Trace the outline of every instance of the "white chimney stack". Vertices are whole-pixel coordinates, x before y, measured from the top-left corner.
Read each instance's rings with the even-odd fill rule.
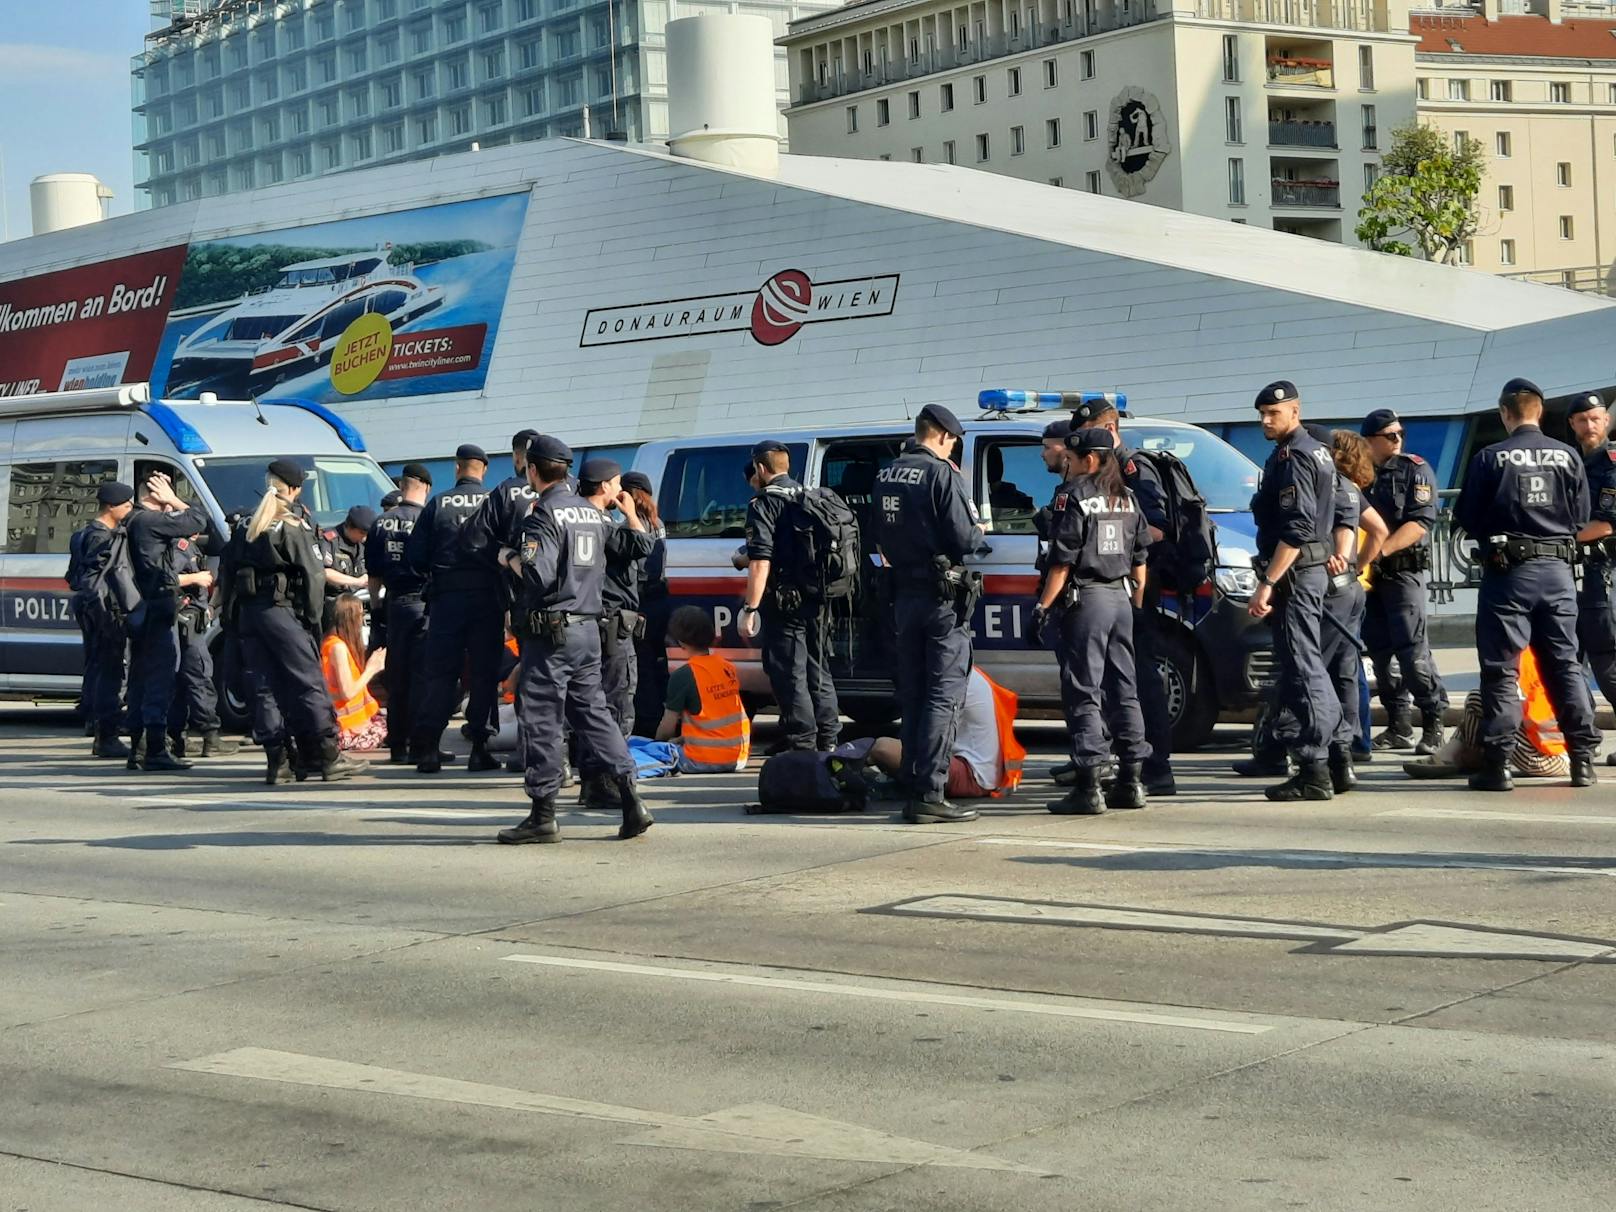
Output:
[[[53,173],[35,178],[30,185],[30,197],[33,234],[38,235],[98,222],[107,216],[107,204],[114,195],[111,190],[92,174],[74,173]]]
[[[669,20],[665,30],[668,71],[670,150],[676,155],[767,176],[777,173],[780,137],[775,78],[774,26],[767,17],[737,15],[707,15]]]

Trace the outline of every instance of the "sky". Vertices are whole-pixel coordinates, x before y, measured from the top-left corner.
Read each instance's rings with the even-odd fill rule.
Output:
[[[10,239],[30,234],[28,182],[50,171],[94,173],[114,191],[111,214],[124,214],[134,209],[130,58],[142,49],[144,36],[152,27],[149,0],[0,0],[5,19],[0,26],[0,111],[7,119],[0,127],[0,157],[3,161],[5,217]]]

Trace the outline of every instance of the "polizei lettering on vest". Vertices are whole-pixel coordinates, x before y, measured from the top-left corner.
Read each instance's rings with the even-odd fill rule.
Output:
[[[480,505],[483,499],[483,494],[446,494],[439,499],[439,509],[452,507],[461,508],[474,508]]]
[[[1080,511],[1086,515],[1094,515],[1103,513],[1114,514],[1127,514],[1136,512],[1131,499],[1111,501],[1103,497],[1090,497],[1076,501]]]
[[[1572,452],[1568,450],[1538,449],[1531,448],[1497,449],[1494,454],[1498,467],[1504,466],[1572,469]]]
[[[925,479],[925,468],[917,466],[904,466],[892,465],[880,472],[878,476],[878,480],[885,483],[898,484],[910,484],[917,485],[923,483]]]
[[[553,517],[559,522],[570,524],[601,524],[604,520],[602,516],[595,508],[588,506],[566,506],[551,510]]]

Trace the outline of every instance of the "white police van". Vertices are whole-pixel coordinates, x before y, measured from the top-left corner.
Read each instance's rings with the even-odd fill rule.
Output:
[[[1025,707],[1059,706],[1058,676],[1052,653],[1027,645],[1026,630],[1037,582],[1034,513],[1052,497],[1056,482],[1041,460],[1041,433],[1052,412],[1100,396],[1118,405],[1126,442],[1135,449],[1168,451],[1186,463],[1218,526],[1220,564],[1215,581],[1187,602],[1166,595],[1164,654],[1177,748],[1203,744],[1220,717],[1251,711],[1274,674],[1269,628],[1251,619],[1244,608],[1254,589],[1255,527],[1249,509],[1260,469],[1222,439],[1187,423],[1127,416],[1125,397],[1109,393],[982,392],[983,415],[965,423],[961,467],[986,529],[985,546],[967,562],[983,575],[984,591],[971,620],[977,660],[992,676],[1018,693]],[[731,566],[752,494],[742,476],[754,442],[774,438],[789,447],[793,477],[839,492],[867,532],[875,479],[913,432],[912,421],[890,423],[652,441],[639,448],[633,465],[652,479],[668,536],[666,564],[671,608],[693,603],[711,609],[719,628],[718,651],[737,663],[746,693],[763,699],[769,692],[757,649],[739,638],[734,625],[745,577]],[[872,564],[856,611],[836,618],[832,629],[833,673],[845,714],[873,723],[890,719],[894,710],[879,581]]]
[[[70,607],[65,577],[70,536],[94,516],[97,485],[113,479],[139,487],[154,471],[168,473],[180,498],[201,506],[220,535],[230,514],[251,510],[262,497],[266,465],[272,458],[288,457],[313,473],[301,496],[323,528],[338,524],[353,504],[375,505],[394,486],[367,453],[359,431],[322,405],[300,400],[224,402],[207,395],[196,401],[152,400],[143,384],[115,388],[0,399],[0,523],[5,539],[0,551],[0,696],[14,698],[73,697],[78,693],[82,663],[81,637]],[[219,707],[228,724],[241,722],[240,692],[231,690],[230,661],[215,659],[223,690]]]

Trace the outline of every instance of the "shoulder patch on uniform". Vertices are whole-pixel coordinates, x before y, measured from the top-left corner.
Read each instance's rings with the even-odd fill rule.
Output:
[[[1607,450],[1607,454],[1612,462],[1616,462],[1616,447],[1612,447]]]
[[[1616,512],[1616,487],[1607,487],[1600,490],[1599,504],[1598,508],[1603,512],[1608,513]]]
[[[1284,487],[1280,492],[1278,498],[1279,505],[1283,508],[1294,508],[1297,503],[1297,489],[1295,485]]]
[[[1290,457],[1290,448],[1287,446],[1281,446],[1277,452],[1279,460],[1288,460]]]
[[[1056,511],[1064,511],[1067,504],[1067,493],[1061,492],[1055,495],[1052,504],[1052,509]]]
[[[1422,457],[1411,452],[1404,452],[1404,457],[1416,465],[1424,465],[1425,461]]]
[[[521,553],[521,558],[524,563],[531,564],[536,560],[539,544],[536,539],[525,539],[522,544]]]
[[[1137,468],[1134,460],[1130,458],[1124,467],[1125,474],[1130,475],[1136,474]]]
[[[1413,491],[1413,498],[1416,503],[1422,505],[1429,504],[1433,497],[1433,490],[1431,484],[1424,482],[1415,483]]]
[[[177,541],[176,545],[179,550],[184,551],[189,549],[190,544],[188,539],[182,538]]]

